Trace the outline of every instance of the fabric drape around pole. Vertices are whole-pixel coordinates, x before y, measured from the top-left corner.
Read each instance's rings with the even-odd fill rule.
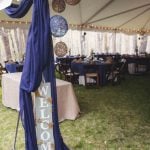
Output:
[[[43,70],[46,74],[46,81],[49,81],[51,84],[51,90],[53,105],[52,111],[53,113],[53,121],[54,125],[53,129],[55,144],[55,150],[66,150],[68,149],[64,143],[62,138],[60,132],[58,121],[57,106],[56,83],[54,73],[54,67],[53,48],[51,34],[50,30],[49,7],[48,0],[22,0],[20,4],[21,5],[12,4],[10,7],[6,8],[5,12],[11,17],[14,18],[20,18],[24,16],[28,11],[33,3],[33,12],[31,25],[29,30],[26,48],[26,55],[25,60],[20,86],[20,111],[21,117],[23,124],[25,130],[26,150],[36,150],[38,149],[37,144],[35,126],[32,101],[31,92],[33,92],[37,90],[40,84],[42,79],[42,76]]]

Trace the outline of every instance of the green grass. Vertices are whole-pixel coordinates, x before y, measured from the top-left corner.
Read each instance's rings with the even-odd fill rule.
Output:
[[[15,132],[16,127],[17,119],[18,114],[17,111],[4,107],[1,101],[1,98],[0,99],[0,150],[11,150],[13,148],[13,144],[14,140]],[[17,149],[18,150],[25,150],[23,149],[24,145],[24,141],[23,130],[21,124],[20,122],[20,124],[18,133],[18,137],[17,141],[18,139],[17,146],[16,145]],[[1,87],[0,90],[0,98],[1,96],[2,98],[1,94],[2,96]]]
[[[87,89],[82,86],[74,86],[75,91],[80,107],[81,111],[81,115],[77,120],[73,121],[65,121],[60,124],[62,135],[65,142],[71,150],[150,150],[150,78],[149,74],[144,76],[127,76],[125,81],[122,82],[121,85],[114,86],[110,85],[105,86],[98,89]],[[0,150],[10,150],[13,142],[16,123],[17,117],[17,112],[8,108],[6,108],[0,103]],[[19,137],[17,143],[17,150],[24,150],[24,143],[23,130],[20,124],[19,131]]]

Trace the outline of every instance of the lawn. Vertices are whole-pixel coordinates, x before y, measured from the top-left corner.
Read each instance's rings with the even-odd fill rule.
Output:
[[[146,75],[142,76],[127,76],[125,80],[119,85],[115,86],[109,85],[96,89],[87,89],[82,86],[73,86],[81,109],[81,114],[79,118],[74,121],[67,120],[61,123],[60,124],[61,131],[65,142],[71,150],[136,150],[150,150],[150,75]],[[0,150],[11,150],[14,138],[14,135],[17,117],[17,112],[8,108],[6,108],[0,103]],[[20,123],[19,129],[19,133],[17,141],[17,150],[24,150],[24,141],[23,130]]]

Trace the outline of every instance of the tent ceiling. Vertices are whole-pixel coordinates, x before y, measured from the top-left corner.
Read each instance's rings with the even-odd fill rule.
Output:
[[[80,25],[85,23],[89,25],[87,26],[93,25],[96,27],[109,27],[110,29],[119,27],[123,29],[136,30],[141,30],[144,26],[144,30],[150,33],[150,0],[81,0],[81,1],[78,5],[74,6],[72,6],[66,5],[66,8],[64,12],[59,14],[65,17],[68,21],[69,24]],[[1,10],[0,15],[0,20],[12,20],[8,17],[7,17]],[[31,19],[31,11],[23,18],[21,19],[24,21],[30,21]],[[52,7],[51,10],[51,15],[54,15],[59,13],[57,13],[52,11]],[[138,7],[142,7],[131,11],[127,11]],[[48,0],[50,1],[50,6],[52,0]],[[120,15],[116,15],[116,14],[121,13]],[[110,17],[108,16],[114,16],[112,17],[108,18]],[[126,12],[127,13],[123,13],[121,12]],[[93,15],[96,14],[95,16]],[[107,19],[105,18],[108,17]]]

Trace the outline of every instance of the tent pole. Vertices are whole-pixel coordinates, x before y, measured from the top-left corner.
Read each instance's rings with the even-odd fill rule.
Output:
[[[80,16],[81,27],[80,32],[80,41],[81,45],[80,43],[81,53],[80,51],[81,55],[84,55],[85,53],[85,45],[84,44],[85,40],[85,36],[83,35],[82,34],[83,30],[82,21],[83,23],[82,13],[81,6],[79,2],[79,8],[80,14],[79,12]]]

